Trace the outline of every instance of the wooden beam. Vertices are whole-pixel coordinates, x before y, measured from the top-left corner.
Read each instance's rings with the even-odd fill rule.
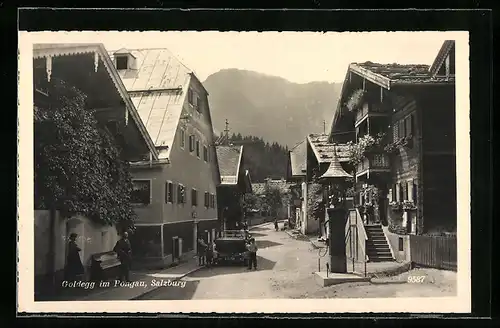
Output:
[[[359,66],[360,65],[351,64],[350,66],[350,70],[371,82],[372,82],[389,90],[391,86],[391,81],[390,79],[379,74],[377,74],[369,70]]]

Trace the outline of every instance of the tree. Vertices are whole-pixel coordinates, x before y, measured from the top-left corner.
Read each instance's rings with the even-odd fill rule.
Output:
[[[272,212],[276,212],[281,207],[283,203],[282,196],[280,189],[276,187],[272,186],[266,185],[264,191],[264,201],[266,208],[267,206],[266,210],[268,210]]]
[[[136,216],[130,203],[132,184],[127,164],[121,157],[121,151],[108,131],[99,125],[93,113],[85,108],[86,96],[80,91],[62,81],[54,79],[49,91],[50,99],[48,108],[34,108],[34,114],[35,200],[35,207],[41,209],[58,209],[64,217],[81,214],[96,222],[110,225],[120,223],[126,228],[131,227]]]
[[[245,213],[249,212],[252,210],[258,209],[260,206],[260,200],[258,196],[252,193],[248,193],[250,194],[246,194],[243,199],[243,209]]]

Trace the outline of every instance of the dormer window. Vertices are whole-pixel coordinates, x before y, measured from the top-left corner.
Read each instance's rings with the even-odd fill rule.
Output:
[[[128,56],[116,56],[116,66],[117,70],[125,70],[129,68],[128,65]]]
[[[128,50],[124,48],[123,48],[113,53],[116,67],[117,70],[123,70],[136,69],[136,57]]]

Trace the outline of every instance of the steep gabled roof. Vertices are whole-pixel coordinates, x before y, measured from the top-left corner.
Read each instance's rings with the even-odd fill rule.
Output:
[[[130,51],[125,48],[122,48],[118,50],[113,52],[112,55],[130,55],[134,58],[136,58]]]
[[[238,179],[240,172],[241,167],[243,150],[243,146],[216,146],[216,150],[221,180],[221,185],[235,185],[238,183]]]
[[[289,151],[291,171],[291,176],[304,176],[306,169],[307,149],[305,140],[297,144]]]
[[[382,64],[370,62],[358,63],[351,63],[348,67],[345,79],[342,86],[341,95],[333,114],[330,136],[335,132],[335,126],[342,114],[345,101],[351,91],[349,86],[351,73],[357,75],[388,90],[395,86],[433,85],[438,84],[455,84],[455,76],[453,75],[447,77],[437,76],[435,74],[439,69],[446,58],[446,56],[453,48],[455,42],[449,40],[444,42],[432,66],[421,64]]]
[[[339,162],[349,162],[348,150],[347,145],[343,144],[335,144],[328,141],[329,137],[328,135],[320,134],[311,134],[307,136],[307,140],[319,164],[320,163],[330,163],[333,158],[334,148],[336,151]]]
[[[113,64],[113,62],[103,44],[97,43],[93,44],[83,43],[61,43],[57,44],[33,44],[33,58],[38,58],[50,56],[75,55],[83,53],[93,53],[101,59],[103,63],[125,104],[126,108],[132,120],[136,125],[139,131],[150,151],[152,159],[158,159],[159,155],[156,149],[153,141],[147,131],[147,129],[137,110],[133,101],[127,92],[126,86],[124,84]]]
[[[169,157],[187,93],[192,78],[196,78],[190,69],[184,65],[167,49],[120,49],[135,57],[135,69],[121,70],[119,74],[148,132],[156,147],[163,147],[162,156]],[[116,53],[111,50],[111,54]]]
[[[454,47],[455,45],[455,41],[453,40],[446,40],[441,47],[434,61],[429,70],[431,75],[434,76],[437,74],[444,63],[446,58],[451,51]]]

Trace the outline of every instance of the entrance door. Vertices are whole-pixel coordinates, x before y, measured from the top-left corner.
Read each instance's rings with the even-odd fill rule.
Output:
[[[179,239],[176,235],[175,237],[172,237],[172,244],[173,242],[172,249],[172,256],[173,260],[179,259],[180,255],[180,248]]]
[[[388,198],[384,197],[379,199],[379,210],[378,208],[380,220],[382,224],[382,225],[387,226],[388,224],[387,218],[388,204]]]

